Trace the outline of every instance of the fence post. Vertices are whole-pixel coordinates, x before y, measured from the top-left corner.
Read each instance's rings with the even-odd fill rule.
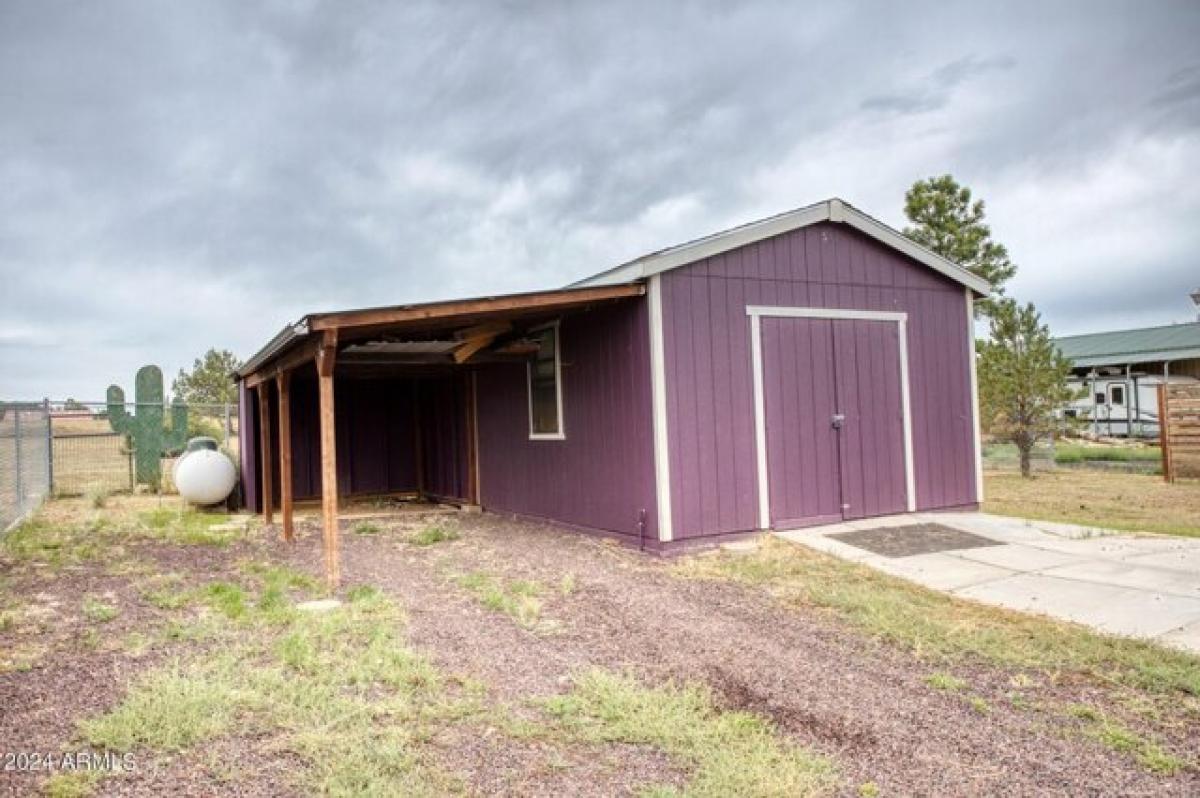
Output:
[[[47,483],[47,495],[53,495],[54,481],[53,456],[53,442],[52,419],[49,399],[47,397],[43,399],[43,411],[45,416],[46,430],[46,461]]]
[[[21,410],[19,405],[14,407],[14,411],[15,478],[14,482],[16,505],[18,517],[23,514],[24,501],[23,497],[22,474],[23,469],[21,440],[22,436],[21,427]]]
[[[1160,450],[1162,461],[1163,480],[1169,483],[1173,481],[1172,468],[1173,464],[1170,448],[1170,437],[1168,431],[1168,420],[1169,402],[1166,391],[1166,384],[1158,384],[1157,389],[1157,398],[1159,417]]]

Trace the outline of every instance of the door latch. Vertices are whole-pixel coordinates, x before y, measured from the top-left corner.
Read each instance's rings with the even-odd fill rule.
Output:
[[[844,414],[834,414],[831,419],[831,424],[834,429],[841,429],[844,424],[845,418]]]

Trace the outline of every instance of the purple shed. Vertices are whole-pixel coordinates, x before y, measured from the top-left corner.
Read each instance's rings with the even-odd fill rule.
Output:
[[[762,529],[780,529],[912,511],[977,507],[982,495],[972,323],[974,298],[988,294],[988,283],[835,198],[646,256],[562,289],[531,294],[310,315],[281,333],[243,367],[241,433],[244,501],[269,517],[278,505],[290,537],[292,501],[320,497],[335,567],[338,502],[365,495],[430,496],[613,535],[649,549],[666,550]]]

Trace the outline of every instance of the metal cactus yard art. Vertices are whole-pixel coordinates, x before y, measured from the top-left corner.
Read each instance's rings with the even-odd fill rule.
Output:
[[[135,383],[135,409],[131,416],[126,410],[124,392],[118,385],[110,385],[107,391],[107,403],[109,422],[114,431],[128,436],[132,442],[134,453],[136,482],[159,490],[161,486],[161,458],[169,452],[184,448],[188,430],[187,407],[176,399],[172,404],[170,429],[164,428],[163,374],[157,366],[147,365],[137,371]]]

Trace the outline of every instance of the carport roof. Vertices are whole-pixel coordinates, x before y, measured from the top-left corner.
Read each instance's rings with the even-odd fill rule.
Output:
[[[286,327],[235,372],[235,376],[244,379],[271,366],[277,367],[298,353],[305,360],[311,359],[313,352],[302,351],[306,345],[313,349],[322,336],[312,334],[344,330],[342,341],[350,337],[366,337],[384,330],[397,329],[417,330],[448,329],[502,319],[515,320],[584,307],[591,304],[639,296],[645,293],[645,286],[638,282],[612,285],[561,289],[546,291],[310,314]],[[281,366],[286,370],[295,364]]]
[[[1060,350],[1077,367],[1084,367],[1181,360],[1200,357],[1200,322],[1188,323],[1063,337],[1054,339]]]

